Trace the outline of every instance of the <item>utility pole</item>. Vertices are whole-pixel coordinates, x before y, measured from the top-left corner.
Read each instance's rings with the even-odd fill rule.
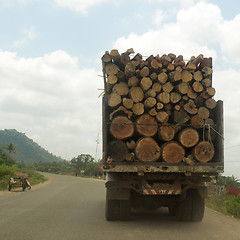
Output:
[[[97,154],[99,141],[99,133],[97,134],[96,145],[95,158],[95,162],[97,159]]]

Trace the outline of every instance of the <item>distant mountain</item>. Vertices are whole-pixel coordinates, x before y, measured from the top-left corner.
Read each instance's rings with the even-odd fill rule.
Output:
[[[15,147],[16,153],[11,153],[11,157],[15,160],[20,163],[22,162],[26,163],[35,162],[40,162],[38,161],[46,162],[63,161],[63,159],[59,157],[55,156],[44,149],[31,139],[27,137],[24,133],[21,133],[14,129],[7,129],[3,130],[0,130],[0,147],[2,147],[6,145],[6,144],[13,143],[14,147]]]

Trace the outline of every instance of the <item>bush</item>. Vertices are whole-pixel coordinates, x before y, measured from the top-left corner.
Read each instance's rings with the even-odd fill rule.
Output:
[[[9,178],[14,176],[14,174],[17,170],[18,169],[17,165],[9,166],[8,166],[4,164],[0,165],[0,190],[6,190],[8,186]]]
[[[232,215],[236,217],[240,218],[240,195],[236,196],[238,197],[233,197],[229,200],[226,203],[226,207],[228,212]]]

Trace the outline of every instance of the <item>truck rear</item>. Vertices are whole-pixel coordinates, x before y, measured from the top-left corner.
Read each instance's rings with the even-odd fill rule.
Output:
[[[152,210],[167,206],[170,214],[175,216],[178,221],[201,221],[204,215],[205,201],[207,194],[207,188],[206,183],[223,171],[224,167],[223,146],[223,102],[214,100],[215,90],[212,85],[212,58],[205,58],[201,55],[192,58],[188,61],[184,61],[182,56],[175,56],[174,54],[151,56],[144,58],[140,53],[133,56],[133,48],[121,54],[116,50],[105,52],[102,58],[105,93],[102,100],[103,157],[103,168],[106,175],[106,220],[125,220],[131,217],[131,208],[143,208]]]

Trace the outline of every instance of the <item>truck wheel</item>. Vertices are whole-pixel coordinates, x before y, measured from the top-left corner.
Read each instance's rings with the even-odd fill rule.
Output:
[[[107,221],[110,221],[117,220],[119,216],[119,201],[117,200],[106,200],[105,215]]]
[[[119,203],[119,219],[122,220],[128,220],[130,218],[131,212],[131,208],[130,201],[128,200],[120,200]]]
[[[191,190],[187,190],[185,199],[182,201],[178,203],[176,213],[176,217],[178,221],[191,221],[192,219],[192,194]]]
[[[205,200],[201,198],[197,190],[196,189],[192,189],[192,221],[198,222],[196,221],[202,221],[204,215],[205,205]]]
[[[176,214],[177,206],[168,206],[169,215],[172,216],[176,216]]]

